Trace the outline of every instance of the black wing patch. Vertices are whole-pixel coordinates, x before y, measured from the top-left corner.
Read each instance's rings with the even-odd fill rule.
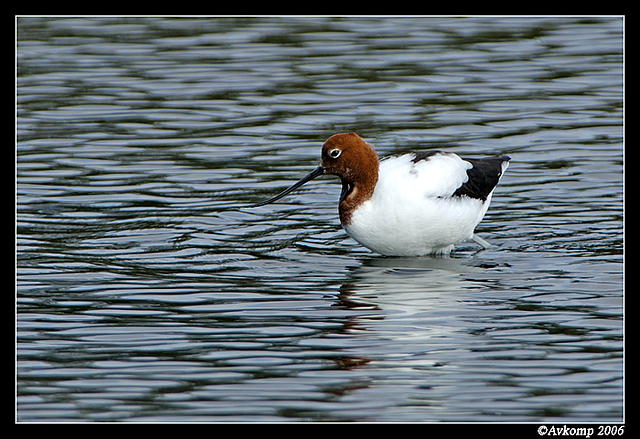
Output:
[[[502,174],[502,163],[511,159],[507,155],[479,159],[462,159],[471,163],[473,167],[467,170],[467,174],[470,179],[465,183],[454,192],[453,196],[466,196],[484,201],[497,185]]]
[[[427,160],[431,158],[433,156],[439,154],[444,154],[444,152],[439,150],[430,150],[428,151],[421,151],[413,152],[411,153],[415,156],[412,160],[413,163],[416,163],[422,160]]]

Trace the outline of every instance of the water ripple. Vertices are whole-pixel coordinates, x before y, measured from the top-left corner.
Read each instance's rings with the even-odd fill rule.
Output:
[[[623,420],[623,37],[622,18],[276,17],[223,17],[217,18],[17,17],[17,239],[17,420],[23,422],[71,421],[420,421],[611,422]],[[318,165],[320,145],[330,134],[356,130],[383,155],[435,147],[471,157],[506,153],[514,157],[477,232],[501,248],[480,253],[473,243],[460,244],[450,258],[382,258],[359,246],[342,231],[337,216],[338,180],[327,177],[311,183],[277,204],[258,210],[232,209],[273,195]]]

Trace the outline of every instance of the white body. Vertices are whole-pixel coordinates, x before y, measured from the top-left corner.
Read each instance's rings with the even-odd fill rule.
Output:
[[[489,206],[492,193],[487,196],[485,201],[465,196],[451,196],[468,178],[467,171],[473,165],[454,154],[446,153],[432,156],[428,160],[412,161],[415,156],[410,154],[387,158],[380,161],[378,182],[371,198],[361,204],[353,211],[350,224],[345,227],[346,232],[360,244],[380,254],[399,256],[413,256],[431,254],[448,254],[456,244],[472,238],[474,230],[485,214]],[[508,161],[502,164],[502,174],[507,169]]]

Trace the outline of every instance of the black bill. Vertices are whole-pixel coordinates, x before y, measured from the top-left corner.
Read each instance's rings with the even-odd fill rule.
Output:
[[[309,181],[323,174],[324,174],[324,169],[322,166],[318,166],[315,170],[310,173],[294,184],[290,187],[274,197],[265,201],[260,202],[252,205],[244,206],[244,208],[253,208],[263,206],[269,204],[278,200],[282,198],[295,190]]]

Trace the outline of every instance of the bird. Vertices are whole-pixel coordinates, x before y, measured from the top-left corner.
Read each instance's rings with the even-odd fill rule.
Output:
[[[509,164],[511,157],[504,155],[473,159],[463,159],[454,153],[438,150],[408,152],[379,158],[373,147],[354,132],[333,134],[322,144],[320,165],[289,188],[270,199],[243,207],[256,208],[275,202],[311,180],[325,174],[337,175],[341,180],[342,188],[338,203],[339,219],[346,233],[361,245],[383,256],[406,256],[449,255],[457,244],[472,239],[486,249],[495,247],[473,233],[488,210],[493,192]]]

